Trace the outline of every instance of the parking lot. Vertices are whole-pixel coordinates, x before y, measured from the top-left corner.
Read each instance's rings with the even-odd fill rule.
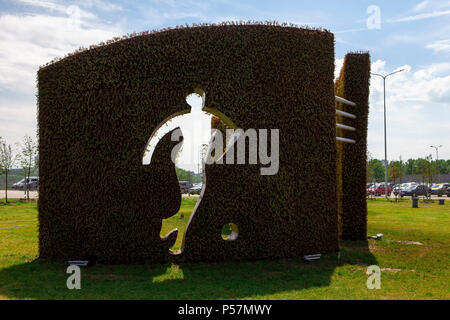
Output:
[[[16,199],[25,198],[25,195],[23,191],[13,190],[8,190],[8,198],[12,199],[14,198]],[[442,199],[448,200],[450,203],[450,197],[445,196],[439,197],[435,195],[431,195],[431,199],[435,200]],[[30,198],[34,199],[38,198],[38,192],[36,191],[30,191]],[[186,197],[190,196],[193,197],[197,197],[200,195],[196,195],[184,193],[181,197]],[[1,190],[0,193],[0,198],[4,198],[5,196],[5,190]],[[383,198],[386,196],[382,195],[380,196],[370,196],[370,198]],[[395,195],[391,193],[390,199],[395,199]],[[404,196],[403,199],[409,199],[412,197],[408,196]],[[420,196],[421,199],[424,196]]]
[[[8,198],[11,199],[16,199],[25,198],[26,196],[24,193],[24,191],[18,190],[8,190]],[[34,199],[38,198],[38,192],[36,191],[30,191],[29,194],[30,194],[30,198]],[[0,190],[0,198],[4,198],[5,196],[5,190]],[[200,195],[196,195],[182,194],[183,197],[194,196],[192,197],[197,197]]]

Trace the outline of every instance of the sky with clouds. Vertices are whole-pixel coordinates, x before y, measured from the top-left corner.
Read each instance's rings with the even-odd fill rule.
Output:
[[[335,34],[336,73],[340,68],[344,55],[349,51],[369,51],[372,59],[372,72],[385,74],[400,69],[405,70],[387,79],[388,159],[404,159],[422,157],[436,153],[429,145],[444,145],[439,152],[439,158],[450,159],[450,0],[408,1],[369,1],[359,0],[325,1],[215,0],[204,1],[192,0],[175,0],[117,1],[95,0],[64,1],[54,0],[0,0],[0,135],[12,144],[21,141],[25,134],[34,135],[36,131],[36,73],[39,67],[56,57],[62,57],[80,47],[86,47],[124,34],[185,24],[239,20],[273,20],[326,28]],[[180,166],[196,171],[198,152],[193,147],[208,141],[209,117],[198,110],[177,124],[185,127],[186,136]],[[383,87],[381,78],[372,77],[371,84],[368,148],[374,158],[384,158],[383,117]]]

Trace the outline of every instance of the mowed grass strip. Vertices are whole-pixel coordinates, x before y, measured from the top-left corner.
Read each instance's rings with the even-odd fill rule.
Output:
[[[68,290],[66,286],[66,263],[52,263],[35,260],[38,256],[38,246],[37,203],[14,200],[9,205],[0,204],[0,299],[449,299],[450,257],[450,202],[443,205],[419,202],[419,209],[411,209],[411,200],[407,199],[397,202],[389,202],[383,199],[368,200],[369,216],[369,235],[383,233],[383,240],[377,241],[341,242],[341,251],[337,254],[324,255],[320,261],[306,262],[300,259],[278,260],[264,260],[251,262],[199,263],[195,264],[121,265],[115,266],[97,265],[82,269],[82,290]],[[165,220],[162,225],[161,236],[175,228],[179,228],[179,236],[173,248],[178,249],[181,245],[182,236],[197,198],[183,198],[181,209],[175,216]],[[369,290],[366,286],[367,277],[366,272],[368,265],[377,264],[382,270],[380,290]],[[180,218],[182,212],[185,218]]]
[[[160,234],[162,238],[167,235],[171,231],[174,229],[178,229],[178,234],[177,239],[171,250],[178,250],[181,248],[183,236],[186,229],[187,225],[196,203],[199,197],[183,197],[182,204],[178,213],[170,218],[163,220]]]

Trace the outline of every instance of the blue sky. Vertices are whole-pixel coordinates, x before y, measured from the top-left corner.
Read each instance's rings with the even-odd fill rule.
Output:
[[[39,66],[57,57],[61,57],[81,46],[88,46],[123,34],[184,24],[238,20],[273,20],[326,28],[335,34],[336,69],[339,70],[345,52],[358,50],[369,51],[372,59],[372,72],[385,73],[402,68],[406,71],[389,78],[387,84],[388,134],[388,159],[419,157],[436,154],[430,145],[445,145],[440,150],[440,158],[450,159],[450,0],[410,1],[287,1],[283,0],[235,1],[229,0],[195,1],[191,0],[121,1],[92,0],[78,1],[38,0],[1,0],[0,8],[0,135],[12,144],[21,140],[25,133],[32,135],[36,132],[36,101],[35,76]],[[368,147],[373,157],[380,158],[384,156],[383,133],[382,81],[372,77],[371,85]],[[200,137],[196,143],[186,141],[183,151],[194,148],[194,144],[202,143],[207,139],[209,118],[198,113],[185,122],[186,131]],[[196,151],[192,151],[190,156],[182,156],[180,166],[188,168],[197,169]],[[368,19],[376,22],[373,6],[379,9],[380,17],[379,24],[367,23]],[[204,126],[203,134],[194,131]]]

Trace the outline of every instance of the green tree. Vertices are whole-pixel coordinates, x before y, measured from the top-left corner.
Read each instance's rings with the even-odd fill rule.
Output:
[[[28,201],[29,199],[29,181],[31,173],[37,166],[35,159],[37,155],[38,148],[37,147],[37,143],[29,136],[25,134],[21,148],[21,152],[19,155],[19,161],[24,173],[25,177],[25,190]]]
[[[449,169],[450,161],[449,164],[446,162],[449,162],[441,159],[437,161],[438,170],[439,170],[438,172],[442,174],[448,174],[450,167]]]
[[[437,174],[436,167],[432,161],[432,157],[430,154],[428,157],[422,158],[417,159],[416,173],[421,175],[421,180],[422,184],[427,185],[431,185],[433,182]]]
[[[416,160],[412,159],[408,159],[406,162],[406,174],[410,174],[409,175],[415,174],[417,169],[415,168],[417,167]]]
[[[5,188],[5,203],[9,202],[8,201],[7,188],[8,190],[8,174],[14,165],[15,161],[15,159],[11,145],[7,145],[5,141],[4,140],[0,140],[0,166],[5,174],[6,185]]]
[[[366,182],[368,182],[372,181],[373,174],[373,170],[372,159],[373,159],[370,152],[367,149],[366,159],[367,163],[366,168]]]
[[[178,180],[179,181],[189,181],[192,183],[198,183],[202,182],[201,174],[195,173],[195,172],[182,169],[183,168],[176,167],[176,172]]]
[[[418,158],[420,159],[417,159],[417,162],[414,168],[414,173],[420,175],[421,175],[421,182],[424,183],[425,183],[426,170],[427,164],[426,165],[426,160],[422,158]]]
[[[0,176],[4,174],[5,172],[2,164],[0,160]],[[2,137],[0,135],[0,147],[1,145],[1,144],[3,141]]]
[[[402,183],[402,179],[405,174],[406,169],[405,166],[405,165],[401,157],[401,155],[398,162],[399,167],[400,171],[399,169],[399,183]]]
[[[403,176],[416,174],[421,176],[422,180],[422,183],[430,183],[429,181],[435,182],[437,175],[437,163],[439,164],[439,170],[441,174],[446,174],[450,173],[450,160],[439,160],[438,162],[431,160],[431,155],[425,158],[409,159],[404,163],[401,158],[397,161],[392,161],[396,167],[396,179],[399,179],[401,184]],[[367,163],[369,181],[384,181],[384,168],[381,161],[377,159],[368,158]],[[393,178],[391,173],[389,173],[389,169],[393,170],[389,164],[388,171],[388,175],[391,179]]]
[[[396,183],[399,178],[401,174],[401,167],[398,161],[391,161],[388,166],[388,175],[390,179],[391,180],[392,180],[395,185]]]
[[[377,159],[371,159],[370,162],[371,170],[372,172],[371,181],[381,182],[384,178],[384,168],[381,161]]]

